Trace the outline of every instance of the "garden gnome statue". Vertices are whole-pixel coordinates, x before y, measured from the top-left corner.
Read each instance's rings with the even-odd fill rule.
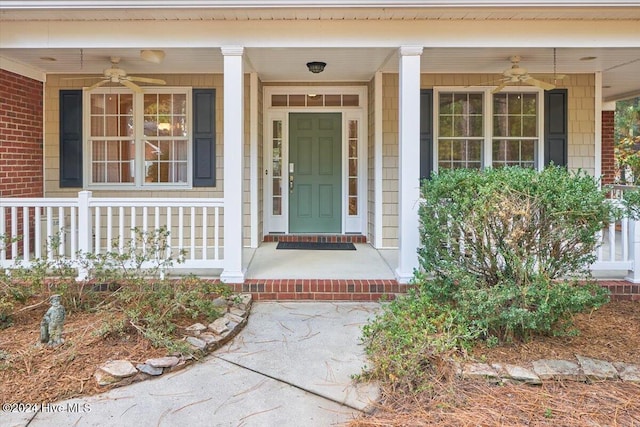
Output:
[[[52,347],[54,346],[61,345],[64,341],[62,337],[63,327],[65,316],[65,310],[60,301],[60,295],[52,295],[50,298],[51,307],[46,312],[41,322],[41,330],[40,339],[41,343],[47,343],[47,345]]]

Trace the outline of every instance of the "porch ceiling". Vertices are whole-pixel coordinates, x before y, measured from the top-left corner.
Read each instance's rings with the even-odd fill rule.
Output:
[[[389,47],[337,48],[279,48],[246,48],[246,72],[257,72],[263,82],[350,82],[369,81],[376,71],[398,72],[398,49]],[[161,64],[148,63],[140,58],[140,48],[102,48],[62,49],[0,49],[0,66],[10,63],[24,65],[40,71],[44,74],[100,74],[109,64],[109,56],[121,57],[121,66],[132,74],[223,73],[223,58],[218,48],[164,48],[166,55]],[[555,71],[561,74],[602,72],[603,82],[603,100],[607,101],[640,95],[640,47],[634,48],[557,48]],[[478,73],[485,74],[500,73],[509,66],[509,56],[521,55],[521,64],[532,73],[554,73],[553,48],[516,48],[462,48],[425,48],[421,62],[422,73]],[[315,60],[327,62],[327,67],[323,73],[313,74],[308,71],[305,64]]]

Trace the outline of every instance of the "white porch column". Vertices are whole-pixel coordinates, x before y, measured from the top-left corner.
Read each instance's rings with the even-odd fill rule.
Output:
[[[419,46],[402,46],[400,50],[399,99],[399,215],[398,219],[399,237],[398,267],[395,274],[399,283],[407,283],[412,279],[414,269],[418,267],[417,249],[419,245],[419,220],[418,213],[420,193],[419,183],[420,153],[420,61],[423,48]]]
[[[221,276],[221,280],[226,283],[244,283],[244,275],[242,259],[243,243],[242,223],[243,217],[243,183],[244,129],[243,102],[244,98],[243,47],[233,46],[220,48],[224,57],[223,123],[224,127],[224,159],[223,163],[224,191],[224,267]]]

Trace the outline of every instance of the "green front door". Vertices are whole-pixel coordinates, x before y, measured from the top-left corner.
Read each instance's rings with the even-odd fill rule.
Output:
[[[342,144],[341,113],[289,113],[289,229],[290,233],[341,233],[341,150]]]

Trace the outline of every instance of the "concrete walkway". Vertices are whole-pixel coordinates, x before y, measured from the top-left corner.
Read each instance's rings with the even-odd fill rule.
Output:
[[[204,360],[180,371],[110,391],[100,395],[54,403],[37,413],[0,412],[0,425],[37,427],[62,426],[133,426],[137,427],[192,426],[328,426],[344,424],[368,409],[378,396],[378,388],[371,384],[354,385],[350,376],[360,373],[366,362],[359,340],[362,327],[380,306],[374,303],[337,303],[285,302],[281,303],[254,303],[247,326],[234,340]]]

